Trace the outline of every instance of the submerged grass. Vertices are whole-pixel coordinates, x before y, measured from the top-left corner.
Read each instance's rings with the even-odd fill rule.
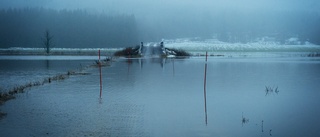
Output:
[[[265,94],[266,92],[265,96],[266,96],[273,93],[274,91],[277,95],[280,91],[278,89],[278,85],[277,87],[265,86]]]
[[[305,56],[309,57],[320,57],[320,53],[310,53]]]
[[[91,73],[84,72],[82,71],[90,67],[94,67],[96,65],[89,65],[91,66],[84,67],[80,66],[82,67],[77,71],[71,70],[64,74],[60,74],[50,77],[46,78],[41,81],[31,82],[27,83],[24,85],[17,86],[7,91],[1,91],[0,94],[0,105],[2,105],[7,101],[12,99],[16,99],[14,95],[19,93],[23,93],[27,90],[33,87],[51,83],[51,82],[56,81],[64,80],[68,78],[72,75],[88,75]],[[7,115],[7,114],[0,111],[0,119]]]
[[[243,112],[242,111],[242,116],[241,123],[242,121],[242,126],[250,121],[248,120],[250,119],[248,119],[243,116]]]

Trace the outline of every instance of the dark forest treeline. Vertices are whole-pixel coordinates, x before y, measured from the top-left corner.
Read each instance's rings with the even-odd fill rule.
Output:
[[[49,30],[51,35],[53,35],[53,40],[55,47],[64,47],[62,48],[73,47],[79,48],[88,47],[122,47],[138,43],[136,24],[135,16],[131,15],[106,15],[102,14],[98,15],[90,14],[83,10],[75,10],[71,11],[65,10],[60,10],[60,11],[41,8],[27,8],[23,9],[16,9],[0,10],[0,47],[4,48],[9,47],[44,47],[41,43],[41,39],[44,35],[45,31]]]
[[[320,44],[320,16],[318,12],[296,11],[258,11],[254,12],[250,11],[226,11],[206,12],[200,13],[191,11],[187,13],[181,12],[171,13],[166,16],[156,16],[143,19],[138,19],[133,15],[120,14],[116,15],[100,14],[93,14],[89,13],[84,10],[56,10],[40,8],[27,8],[23,9],[14,9],[0,10],[0,48],[15,47],[43,47],[41,40],[46,30],[50,30],[50,34],[54,36],[53,40],[55,47],[66,48],[81,48],[88,47],[92,48],[99,47],[126,47],[135,45],[143,41],[161,41],[161,39],[170,39],[192,37],[212,38],[213,36],[221,41],[230,42],[239,42],[244,43],[254,41],[258,38],[268,36],[273,40],[285,44],[286,40],[293,37],[297,38],[303,43],[306,41],[316,44]]]

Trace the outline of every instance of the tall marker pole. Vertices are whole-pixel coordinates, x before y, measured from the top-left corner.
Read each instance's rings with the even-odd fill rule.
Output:
[[[100,100],[102,97],[102,72],[101,67],[100,54],[100,48],[99,51],[99,64],[97,65],[99,65],[100,79]]]
[[[99,60],[100,62],[100,48],[98,51]]]
[[[204,74],[205,72],[204,77],[204,99],[205,109],[204,107],[205,111],[205,122],[207,126],[207,108],[206,93],[206,80],[207,66],[207,53],[206,51],[205,65],[205,70]]]

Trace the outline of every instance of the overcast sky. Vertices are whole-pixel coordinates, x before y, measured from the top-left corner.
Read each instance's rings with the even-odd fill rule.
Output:
[[[137,16],[142,16],[150,14],[156,14],[172,12],[195,11],[200,11],[207,12],[219,10],[244,10],[242,11],[251,10],[255,10],[297,10],[302,11],[306,10],[310,11],[315,11],[320,9],[320,0],[0,0],[0,8],[42,7],[48,8],[59,9],[85,9],[96,12],[98,11],[111,12],[133,14]]]

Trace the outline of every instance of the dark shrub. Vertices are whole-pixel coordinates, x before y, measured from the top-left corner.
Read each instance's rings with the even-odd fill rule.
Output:
[[[122,50],[116,51],[114,54],[114,56],[122,56],[129,57],[136,56],[140,56],[139,53],[139,47],[138,46],[136,47],[132,48],[134,47],[128,47]]]

